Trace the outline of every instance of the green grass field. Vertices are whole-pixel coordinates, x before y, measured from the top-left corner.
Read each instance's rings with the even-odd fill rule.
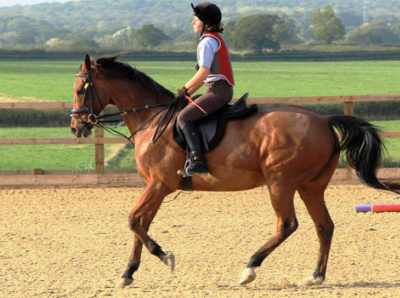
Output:
[[[356,62],[233,62],[236,83],[235,90],[235,97],[239,97],[242,93],[250,92],[250,97],[279,97],[302,96],[328,96],[351,95],[380,94],[400,94],[400,61],[360,61]],[[0,61],[0,94],[10,96],[17,99],[27,99],[43,101],[72,101],[72,91],[78,69],[82,61]],[[128,63],[149,75],[158,82],[173,92],[182,86],[194,73],[195,62],[146,62],[128,61]]]
[[[400,94],[400,61],[361,61],[353,62],[233,62],[236,84],[234,97],[239,97],[242,93],[250,92],[250,97],[328,96],[375,94]],[[10,97],[16,100],[43,101],[72,101],[72,93],[75,76],[82,61],[0,61],[0,97]],[[93,145],[34,145],[30,146],[0,146],[0,170],[29,170],[34,168],[53,169],[66,169],[74,171],[86,171],[94,168],[94,154]],[[129,64],[144,72],[167,88],[173,91],[182,86],[194,73],[195,62],[148,62],[128,61]],[[74,137],[69,132],[69,128],[0,128],[0,138],[49,137]],[[386,158],[385,166],[400,166],[400,139],[388,139],[386,142],[391,158]],[[109,168],[131,168],[134,163],[133,156],[133,150],[126,150],[119,155],[117,165],[111,163]],[[376,122],[385,131],[400,131],[400,122],[394,121]],[[110,154],[112,145],[106,145],[106,155]]]

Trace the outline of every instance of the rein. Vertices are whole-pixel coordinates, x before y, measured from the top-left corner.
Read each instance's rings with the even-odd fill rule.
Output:
[[[79,122],[88,125],[93,125],[104,129],[109,132],[116,134],[125,138],[132,144],[131,139],[149,123],[155,119],[160,114],[164,111],[164,112],[158,124],[152,139],[152,143],[155,143],[165,131],[177,109],[178,98],[176,97],[172,102],[148,105],[123,111],[116,113],[97,115],[94,111],[94,99],[97,98],[101,106],[102,111],[104,108],[94,87],[90,74],[77,74],[76,77],[82,77],[86,78],[86,83],[84,87],[85,91],[84,96],[84,106],[88,93],[90,98],[90,109],[84,108],[70,110],[70,116]],[[163,108],[154,113],[152,116],[145,121],[128,137],[109,126],[104,125],[104,123],[109,123],[120,122],[119,126],[124,122],[119,120],[113,120],[105,121],[104,119],[117,116],[123,116],[130,113],[136,113],[141,111],[161,107]],[[84,120],[74,115],[75,114],[88,114],[88,119]],[[163,123],[169,113],[171,113],[163,128],[161,129]]]

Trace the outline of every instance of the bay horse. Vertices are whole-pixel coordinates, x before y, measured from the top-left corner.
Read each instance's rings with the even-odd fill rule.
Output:
[[[266,257],[298,228],[294,205],[294,194],[298,192],[314,223],[320,244],[316,268],[313,274],[299,283],[304,286],[321,284],[325,278],[334,225],[324,201],[324,192],[337,166],[341,151],[345,151],[348,164],[355,169],[360,181],[372,188],[398,192],[400,185],[395,183],[384,183],[378,180],[376,171],[380,164],[384,147],[376,127],[359,118],[339,115],[323,116],[303,108],[294,106],[283,106],[268,110],[260,110],[247,118],[229,121],[226,126],[225,136],[217,147],[205,155],[210,169],[209,175],[193,175],[193,189],[197,191],[242,191],[266,185],[277,220],[276,233],[251,256],[239,282],[242,286],[256,279],[256,268],[260,266]],[[175,95],[142,72],[117,60],[118,55],[93,58],[86,55],[77,75],[74,87],[74,98],[70,131],[77,137],[89,137],[93,126],[97,125],[105,115],[100,115],[106,105],[112,104],[117,107],[131,133],[130,139],[136,144],[135,157],[139,173],[147,184],[140,198],[128,216],[130,229],[134,232],[133,247],[126,270],[119,281],[119,287],[125,287],[133,283],[133,273],[139,269],[143,245],[173,271],[175,266],[175,259],[172,253],[164,251],[148,234],[149,227],[165,197],[182,187],[177,172],[185,163],[186,152],[173,139],[172,133],[174,120],[178,112]],[[342,135],[340,143],[335,129]],[[164,123],[160,131],[160,121]]]

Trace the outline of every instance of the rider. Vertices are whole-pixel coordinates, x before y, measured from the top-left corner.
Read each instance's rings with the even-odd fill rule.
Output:
[[[203,154],[202,143],[198,132],[193,123],[224,106],[232,99],[234,82],[232,69],[227,48],[222,38],[219,33],[223,33],[223,27],[221,23],[221,12],[217,5],[208,2],[204,2],[195,6],[191,4],[194,14],[194,18],[192,22],[194,33],[200,33],[200,41],[197,48],[197,61],[198,59],[197,71],[193,77],[178,91],[178,96],[182,98],[189,96],[195,92],[205,83],[207,87],[206,93],[196,99],[195,104],[191,104],[185,107],[178,115],[178,124],[182,131],[192,156],[192,161],[186,169],[186,173],[208,173],[208,166]]]

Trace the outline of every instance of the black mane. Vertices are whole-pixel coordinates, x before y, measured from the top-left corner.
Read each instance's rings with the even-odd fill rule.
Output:
[[[112,56],[103,56],[96,59],[94,64],[97,71],[99,75],[107,78],[122,79],[131,79],[142,84],[143,85],[157,96],[165,94],[173,98],[175,97],[175,94],[158,83],[150,77],[144,73],[138,70],[123,62],[117,61],[119,55],[114,55]]]

